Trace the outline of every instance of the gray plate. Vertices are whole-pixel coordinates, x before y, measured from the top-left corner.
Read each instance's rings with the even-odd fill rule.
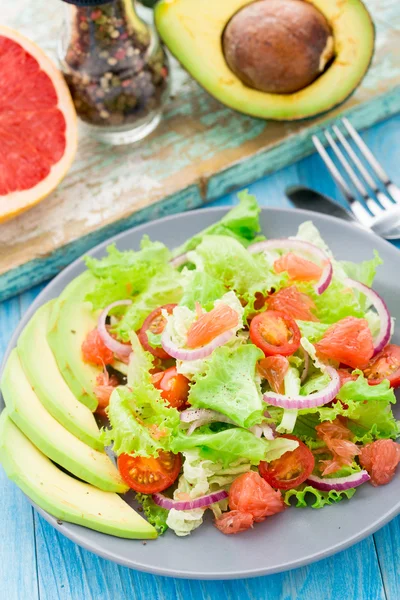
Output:
[[[57,520],[36,506],[40,514],[54,527],[64,535],[83,547],[101,556],[126,566],[160,575],[202,579],[224,579],[256,576],[282,571],[316,561],[348,547],[380,528],[400,512],[400,476],[389,485],[377,489],[367,484],[358,490],[354,498],[320,510],[292,508],[237,536],[224,536],[209,522],[186,538],[179,538],[170,532],[155,541],[148,541],[145,546],[139,541],[121,539],[68,523],[57,524]],[[263,232],[269,237],[283,237],[295,234],[299,223],[312,218],[338,259],[361,261],[372,256],[372,250],[376,248],[384,260],[376,281],[376,288],[384,297],[393,316],[400,322],[400,281],[399,277],[400,257],[399,251],[383,240],[348,223],[312,212],[264,208],[261,217]],[[110,239],[108,243],[115,241],[120,249],[138,248],[141,237],[144,233],[173,247],[220,218],[226,213],[226,208],[209,208],[169,217],[135,228]],[[55,278],[37,298],[23,318],[8,347],[6,358],[14,346],[21,331],[38,307],[58,295],[71,280],[84,270],[83,260],[77,260]],[[90,254],[99,257],[104,255],[105,243],[96,247]],[[393,339],[400,343],[400,338],[397,333]]]

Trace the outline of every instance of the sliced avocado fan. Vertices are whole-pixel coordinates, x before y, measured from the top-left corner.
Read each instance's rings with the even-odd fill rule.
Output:
[[[35,393],[43,405],[53,417],[71,433],[94,449],[103,451],[104,447],[99,438],[100,432],[93,414],[89,408],[77,400],[62,376],[47,340],[47,333],[50,314],[56,301],[52,301],[39,308],[22,332],[17,343],[18,354],[25,373]]]
[[[121,478],[119,472],[110,459],[105,453],[95,450],[77,438],[52,417],[40,401],[28,380],[23,370],[16,348],[11,352],[5,367],[1,383],[1,389],[9,416],[19,428],[37,448],[52,460],[79,478],[90,483],[99,488],[107,491],[122,492],[127,491],[128,487]]]
[[[81,346],[88,333],[96,327],[97,323],[96,317],[93,313],[90,303],[85,301],[86,296],[92,289],[95,283],[95,278],[90,272],[86,271],[71,282],[63,291],[55,303],[51,312],[48,328],[47,338],[61,373],[76,398],[91,410],[96,410],[98,402],[94,392],[97,377],[101,372],[101,368],[84,362],[82,358]]]
[[[14,424],[9,417],[5,408],[0,417],[0,460],[8,477],[34,502],[41,508],[58,519],[84,526],[108,534],[124,538],[137,539],[152,539],[157,537],[156,530],[115,493],[107,492],[75,479],[63,472],[33,445]]]

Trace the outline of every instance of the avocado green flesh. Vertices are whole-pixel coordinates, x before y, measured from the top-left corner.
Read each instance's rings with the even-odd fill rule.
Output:
[[[91,410],[96,410],[98,402],[94,392],[97,377],[101,372],[101,368],[84,362],[82,358],[81,346],[88,333],[96,327],[97,323],[96,318],[91,309],[91,304],[85,301],[86,294],[91,291],[95,283],[95,279],[89,272],[85,272],[72,281],[64,290],[54,304],[49,321],[47,338],[61,373],[76,398]]]
[[[11,353],[6,364],[1,383],[1,389],[9,416],[19,428],[31,441],[38,448],[52,460],[76,476],[103,490],[117,492],[125,492],[129,488],[122,479],[117,469],[106,454],[92,448],[77,438],[51,416],[36,395],[24,372],[16,348]]]
[[[58,519],[84,526],[108,534],[124,538],[137,539],[152,539],[157,537],[156,530],[115,493],[103,491],[73,478],[61,471],[25,437],[9,418],[6,408],[0,416],[0,460],[8,477],[37,505]]]
[[[60,373],[59,369],[46,337],[50,315],[55,301],[51,301],[39,308],[21,334],[17,344],[18,354],[24,371],[33,389],[40,401],[50,414],[73,435],[96,450],[103,451],[104,447],[99,438],[100,432],[92,412],[83,404],[77,400]]]
[[[222,34],[232,16],[254,0],[161,0],[155,7],[155,22],[161,37],[169,49],[192,76],[212,95],[224,104],[243,113],[265,119],[292,120],[310,117],[328,110],[344,101],[357,87],[368,69],[374,50],[374,27],[369,14],[361,0],[309,0],[326,18],[332,28],[334,40],[335,57],[331,65],[311,84],[295,93],[285,94],[266,93],[246,86],[228,67],[221,45]]]

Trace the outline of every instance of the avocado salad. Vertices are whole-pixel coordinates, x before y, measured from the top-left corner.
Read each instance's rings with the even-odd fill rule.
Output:
[[[305,222],[287,238],[267,239],[261,232],[257,200],[245,191],[238,193],[239,203],[218,221],[171,252],[163,243],[144,237],[139,250],[120,251],[112,244],[103,258],[85,257],[87,269],[69,284],[58,298],[40,307],[28,323],[7,361],[0,384],[6,407],[0,418],[0,460],[7,474],[38,506],[60,519],[120,537],[153,538],[169,529],[179,536],[188,535],[202,524],[206,513],[212,515],[216,527],[224,534],[239,533],[291,507],[322,507],[352,497],[359,486],[389,484],[400,461],[399,423],[393,415],[394,389],[400,385],[400,347],[390,343],[394,325],[383,298],[371,287],[381,260],[377,252],[360,264],[336,260],[311,221]],[[120,497],[131,489],[145,518]]]

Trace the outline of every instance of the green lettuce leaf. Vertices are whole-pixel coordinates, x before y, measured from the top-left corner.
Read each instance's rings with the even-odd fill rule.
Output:
[[[128,308],[122,317],[112,329],[119,339],[125,342],[129,341],[131,332],[139,329],[148,315],[155,309],[163,305],[172,303],[174,304],[179,302],[182,296],[182,292],[181,277],[180,273],[167,264],[156,274],[148,279],[147,286],[143,291],[132,299],[132,304]]]
[[[238,193],[239,204],[231,209],[220,221],[212,225],[195,235],[173,251],[174,257],[195,249],[201,242],[205,236],[214,234],[231,237],[235,239],[246,247],[250,244],[256,241],[256,236],[261,230],[259,219],[260,208],[255,197],[245,190]],[[265,238],[262,236],[258,236],[257,240]]]
[[[317,489],[310,485],[306,485],[305,487],[289,490],[284,493],[284,501],[288,506],[293,505],[293,498],[296,502],[295,507],[305,507],[309,506],[312,508],[318,509],[330,504],[338,502],[345,498],[350,499],[355,493],[357,489],[353,488],[342,491],[338,491],[332,490],[328,492],[324,492]]]
[[[204,271],[190,270],[184,270],[182,273],[182,278],[183,294],[179,304],[187,307],[192,310],[195,310],[196,301],[208,312],[214,307],[215,300],[220,299],[226,292],[226,288],[219,280],[214,278]]]
[[[225,466],[219,461],[213,462],[202,457],[199,448],[194,449],[183,453],[183,471],[174,494],[174,499],[178,499],[181,493],[187,494],[194,499],[216,491],[223,488],[227,490],[233,481],[240,475],[247,472],[251,469],[251,463],[245,459],[239,459],[230,465]],[[186,536],[202,524],[205,508],[186,511],[169,510],[167,525],[179,536]],[[209,507],[218,519],[223,510],[227,510],[228,506],[227,500],[223,500]]]
[[[162,346],[161,337],[162,339],[162,333],[157,334],[152,332],[153,331],[148,330],[147,332],[147,336],[148,342],[152,348],[161,348]]]
[[[159,506],[155,503],[150,495],[142,494],[137,493],[135,497],[136,500],[142,507],[145,515],[150,524],[154,526],[157,531],[160,535],[164,533],[168,528],[167,519],[169,511]]]
[[[111,396],[108,411],[108,416],[111,428],[102,431],[102,439],[105,445],[113,444],[114,452],[118,455],[122,453],[134,453],[141,456],[156,456],[159,450],[170,450],[171,435],[178,429],[180,421],[179,414],[175,408],[171,408],[161,396],[159,390],[155,388],[151,381],[152,355],[144,351],[135,333],[131,333],[131,340],[134,357],[130,362],[128,369],[128,386],[115,388]],[[158,440],[158,435],[152,435],[155,429],[163,434]]]
[[[354,280],[361,282],[370,287],[372,286],[376,273],[377,267],[383,263],[383,262],[377,250],[374,250],[374,259],[366,260],[360,263],[356,263],[349,261],[341,261],[340,263],[344,269],[348,277]]]
[[[268,461],[275,460],[287,451],[291,451],[297,446],[297,442],[283,438],[277,438],[271,442],[263,438],[258,438],[248,430],[235,427],[228,427],[218,430],[213,429],[212,426],[203,426],[189,436],[181,431],[171,440],[171,449],[174,453],[187,451],[198,447],[202,458],[221,463],[225,466],[232,464],[242,457],[252,464],[258,465],[261,460]]]
[[[374,258],[358,264],[348,261],[336,261],[329,248],[312,222],[308,221],[300,225],[296,238],[302,240],[310,242],[322,249],[330,256],[333,268],[333,278],[331,284],[323,294],[317,295],[314,290],[312,284],[303,284],[298,287],[313,299],[317,309],[314,313],[322,323],[333,323],[348,316],[365,317],[366,303],[365,297],[350,289],[344,280],[349,277],[371,286],[375,276],[377,267],[383,263],[378,253],[374,250]]]
[[[391,405],[396,402],[396,398],[388,380],[384,380],[379,384],[375,386],[370,386],[365,378],[361,374],[356,381],[349,381],[343,385],[338,394],[340,400],[348,405],[348,409],[343,409],[343,415],[349,418],[348,426],[353,432],[356,441],[367,443],[375,439],[384,438],[391,438],[395,439],[399,434],[399,421],[396,420],[392,412]]]
[[[328,256],[332,258],[333,254],[326,243],[323,239],[319,231],[312,221],[306,221],[301,223],[298,229],[298,231],[295,237],[297,239],[312,243],[312,244],[325,251]]]
[[[241,427],[250,427],[261,420],[263,411],[265,407],[262,398],[260,387],[256,379],[256,364],[263,356],[262,351],[252,344],[247,344],[233,349],[228,346],[219,347],[212,353],[210,358],[204,361],[205,371],[194,376],[194,382],[190,390],[188,400],[192,408],[208,408],[219,412],[229,417]]]
[[[166,266],[170,258],[170,252],[163,243],[150,241],[147,236],[144,236],[141,243],[141,249],[137,251],[128,251],[120,252],[113,244],[107,248],[108,255],[100,260],[88,255],[85,260],[87,267],[98,280],[94,290],[85,298],[93,304],[94,309],[103,308],[114,301],[133,297],[147,288],[150,279]]]
[[[303,283],[298,285],[299,290],[305,293],[311,297],[317,309],[313,311],[317,318],[324,324],[332,324],[348,316],[361,317],[365,317],[365,312],[360,305],[357,295],[339,278],[334,276],[331,283],[324,293],[319,295],[315,292],[312,283]]]
[[[247,302],[254,301],[257,293],[265,294],[273,288],[278,290],[287,280],[287,274],[276,274],[266,255],[262,253],[255,255],[250,254],[236,239],[215,235],[207,235],[197,247],[195,251],[189,254],[190,260],[195,264],[197,269],[205,272],[215,279],[219,280],[227,288],[233,290]]]
[[[317,440],[317,435],[315,427],[320,423],[320,419],[318,415],[314,413],[308,414],[301,414],[301,410],[300,414],[297,419],[293,432],[294,435],[299,438],[306,443]]]
[[[370,386],[363,375],[359,374],[358,380],[344,383],[337,396],[344,404],[338,402],[330,406],[323,406],[315,408],[299,410],[299,415],[293,433],[311,446],[315,447],[312,442],[317,440],[315,428],[320,422],[333,420],[340,415],[347,418],[347,425],[353,433],[353,441],[357,442],[368,443],[376,439],[385,438],[396,438],[399,434],[399,423],[392,414],[391,404],[396,402],[395,394],[386,379],[377,386]]]
[[[307,338],[310,343],[314,344],[320,340],[330,325],[325,323],[318,322],[297,320],[296,322],[300,330],[301,336]]]
[[[324,388],[329,384],[330,380],[328,375],[320,372],[316,372],[307,378],[306,382],[302,386],[300,390],[300,395],[306,396],[315,392],[319,391]]]

